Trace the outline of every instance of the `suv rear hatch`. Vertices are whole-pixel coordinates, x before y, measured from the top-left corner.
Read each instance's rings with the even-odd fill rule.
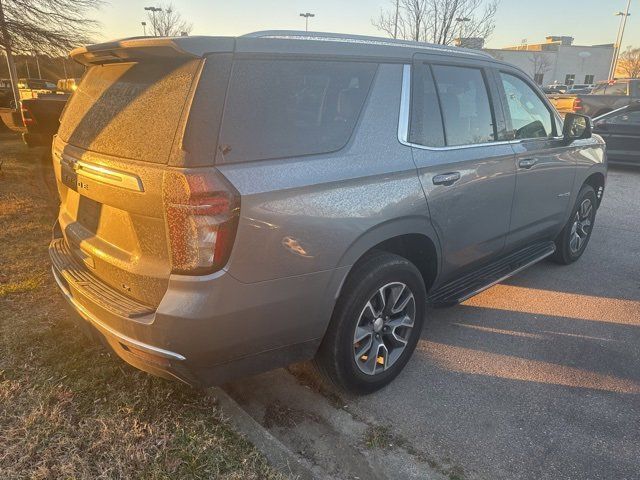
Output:
[[[184,157],[181,147],[187,108],[193,95],[203,62],[202,56],[181,52],[167,39],[163,45],[145,48],[145,40],[140,40],[125,48],[120,45],[83,49],[72,57],[90,66],[63,112],[60,129],[53,148],[54,163],[61,203],[58,221],[67,249],[94,276],[118,292],[151,307],[158,305],[167,288],[169,276],[173,268],[166,205],[166,190],[167,177],[173,184],[177,173],[179,182],[184,169],[176,168]]]

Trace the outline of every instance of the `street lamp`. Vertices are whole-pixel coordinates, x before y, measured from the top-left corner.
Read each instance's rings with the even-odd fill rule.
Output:
[[[460,25],[459,44],[458,46],[462,46],[463,31],[463,27],[465,22],[470,22],[472,18],[464,17],[458,17],[454,20]]]
[[[40,65],[38,55],[36,50],[33,51],[36,62],[38,74],[38,78],[41,79],[42,79]]]
[[[614,52],[611,66],[609,76],[609,80],[611,81],[615,79],[619,57],[626,26],[627,19],[631,15],[629,12],[631,0],[628,0],[627,6],[625,12],[619,11],[615,15],[621,17],[620,28],[619,26],[618,35],[616,41],[614,45]]]
[[[308,31],[308,24],[309,18],[311,18],[315,17],[315,14],[307,12],[305,13],[300,13],[300,17],[304,17],[305,19],[305,31]]]
[[[144,10],[152,12],[152,22],[153,24],[154,36],[158,36],[157,32],[156,13],[162,11],[162,9],[163,8],[150,6],[151,7],[144,7]]]
[[[148,35],[146,33],[146,27],[147,23],[144,21],[142,21],[141,24],[143,28],[143,32],[144,36]]]

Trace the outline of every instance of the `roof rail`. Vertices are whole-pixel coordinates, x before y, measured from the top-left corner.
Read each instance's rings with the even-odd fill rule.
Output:
[[[292,30],[269,30],[253,32],[242,36],[244,37],[257,38],[288,39],[295,40],[320,41],[338,42],[349,43],[358,43],[370,45],[389,46],[434,51],[442,53],[464,54],[486,58],[494,58],[489,54],[478,50],[442,45],[380,37],[347,34],[324,32],[312,32]]]

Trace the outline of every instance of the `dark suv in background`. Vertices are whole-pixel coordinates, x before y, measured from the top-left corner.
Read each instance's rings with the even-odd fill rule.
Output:
[[[67,105],[52,152],[62,206],[49,250],[59,288],[89,328],[127,362],[149,372],[195,384],[210,384],[312,358],[326,376],[343,388],[363,393],[383,387],[402,370],[419,340],[428,303],[439,306],[456,304],[547,256],[565,265],[578,259],[586,248],[605,185],[606,159],[602,139],[592,136],[590,120],[571,113],[563,122],[541,92],[523,72],[477,51],[374,38],[298,32],[264,32],[236,38],[206,37],[128,39],[74,50],[71,57],[89,68]]]

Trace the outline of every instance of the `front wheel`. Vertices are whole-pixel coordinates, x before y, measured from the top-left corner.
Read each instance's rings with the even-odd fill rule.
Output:
[[[575,206],[567,223],[555,241],[556,247],[556,251],[552,259],[558,263],[567,265],[573,263],[581,257],[585,250],[592,234],[596,213],[597,203],[596,194],[593,188],[589,185],[584,185],[579,192]]]
[[[393,380],[407,363],[419,339],[424,321],[426,298],[425,286],[421,275],[417,268],[405,258],[384,252],[376,252],[357,264],[344,286],[326,334],[315,360],[316,365],[321,373],[340,388],[359,394],[370,393],[383,387]]]

